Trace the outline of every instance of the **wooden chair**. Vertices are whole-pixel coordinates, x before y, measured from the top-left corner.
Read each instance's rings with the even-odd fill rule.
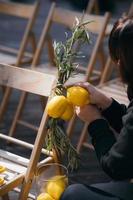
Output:
[[[14,145],[18,145],[22,147],[24,152],[26,148],[33,150],[31,154],[30,159],[25,158],[12,153],[2,149],[0,149],[0,165],[6,166],[5,176],[5,180],[4,184],[0,188],[0,195],[1,197],[5,195],[10,191],[17,187],[17,186],[21,186],[20,194],[19,196],[19,200],[26,200],[28,196],[29,190],[32,184],[33,178],[38,166],[43,163],[47,163],[54,162],[54,156],[53,152],[45,150],[43,147],[45,139],[47,132],[46,126],[48,121],[48,116],[46,111],[44,110],[39,127],[34,144],[28,143],[8,136],[4,134],[0,133],[0,140],[4,140],[9,141]],[[50,94],[55,82],[55,76],[48,74],[34,71],[27,69],[17,67],[5,64],[0,64],[0,83],[1,85],[17,89],[23,91],[30,92],[42,96],[49,97]],[[40,155],[41,153],[45,155],[45,159],[42,159],[39,163]]]
[[[121,81],[121,80],[118,75],[114,78],[112,80],[112,71],[115,71],[113,70],[113,66],[110,56],[107,60],[107,62],[105,68],[101,77],[101,79],[99,85],[97,86],[104,94],[113,98],[119,102],[123,104],[128,105],[129,101],[127,97],[126,88],[126,87]],[[88,123],[85,123],[82,130],[77,146],[77,151],[80,152],[82,147],[83,146],[87,147],[91,149],[93,149],[93,146],[87,142],[87,137],[88,133],[87,129],[88,127]]]
[[[22,19],[24,23],[27,21],[27,24],[25,29],[24,34],[21,41],[20,47],[21,48],[17,49],[14,47],[10,47],[13,45],[7,46],[7,44],[3,45],[1,40],[0,51],[0,61],[3,62],[7,62],[10,64],[17,65],[15,66],[31,62],[32,56],[33,56],[32,52],[26,52],[27,43],[30,43],[32,47],[32,50],[34,53],[36,44],[35,39],[35,35],[33,31],[33,28],[38,11],[40,3],[40,1],[39,0],[32,4],[28,4],[14,3],[7,1],[3,2],[5,1],[0,2],[0,14],[2,18],[5,22],[6,23],[7,18],[6,20],[5,16],[10,16],[12,20],[10,20],[10,26],[13,25],[14,20],[17,22],[15,26],[16,31],[20,21],[22,24]],[[4,31],[9,32],[8,36],[8,40],[9,40],[11,33],[9,29],[8,30],[2,26],[1,25],[1,30]],[[18,23],[17,21],[18,19]]]
[[[12,64],[19,67],[27,63],[31,63],[32,61],[36,46],[36,40],[35,35],[33,29],[38,12],[40,3],[40,0],[38,0],[33,4],[29,4],[13,3],[9,1],[0,1],[0,15],[5,23],[7,23],[7,18],[11,17],[10,24],[10,26],[14,26],[14,20],[15,22],[15,30],[19,30],[20,23],[27,23],[26,26],[23,36],[18,49],[14,47],[11,46],[13,45],[7,46],[8,44],[2,44],[2,41],[0,41],[1,45],[0,46],[0,62],[11,64]],[[4,94],[3,100],[1,104],[0,111],[0,121],[2,120],[6,110],[9,100],[9,98],[11,94],[11,89],[9,88],[4,88],[5,96]],[[12,32],[1,25],[1,31],[5,32],[5,33],[9,32],[8,37],[8,43],[11,44],[12,38],[12,34],[16,34],[13,32],[13,28],[11,28]],[[31,48],[29,50],[27,49],[28,45],[31,45]],[[1,23],[4,24],[4,22]]]
[[[51,49],[50,56],[51,59],[49,63],[38,65],[43,48],[45,41],[46,43],[46,38],[49,33],[50,36],[50,29],[53,24],[57,23],[63,25],[68,28],[70,29],[72,28],[75,21],[75,17],[82,18],[82,14],[81,13],[68,10],[60,8],[56,8],[54,3],[51,7],[51,8],[43,29],[40,39],[38,43],[37,49],[35,53],[33,61],[31,66],[32,70],[40,70],[46,73],[53,74],[54,74],[58,71],[56,67],[51,65],[51,63],[54,63],[54,58],[53,49]],[[100,71],[95,70],[95,65],[97,54],[99,50],[99,47],[103,41],[107,30],[106,29],[108,22],[110,18],[110,14],[106,13],[103,17],[101,16],[90,15],[86,14],[84,15],[84,19],[85,21],[89,20],[92,21],[90,20],[96,21],[86,25],[86,29],[98,35],[90,60],[87,67],[85,68],[81,66],[79,66],[79,72],[82,72],[83,74],[79,73],[75,78],[70,79],[70,82],[89,80],[91,79],[91,81],[95,80],[99,77],[100,73]],[[20,100],[14,119],[9,133],[12,137],[15,132],[17,124],[20,124],[28,127],[34,129],[32,130],[37,130],[37,127],[26,122],[22,120],[21,119],[22,111],[23,111],[27,95],[27,93],[23,93]],[[70,126],[68,130],[69,133],[71,129]]]

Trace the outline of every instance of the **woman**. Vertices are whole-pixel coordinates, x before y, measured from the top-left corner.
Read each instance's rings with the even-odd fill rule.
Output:
[[[79,83],[79,85],[85,88],[89,91],[92,104],[87,105],[81,108],[77,107],[76,112],[79,118],[84,121],[89,123],[88,131],[92,138],[92,144],[93,144],[99,161],[103,169],[113,180],[112,182],[102,184],[97,184],[89,186],[84,185],[80,184],[76,184],[69,186],[63,194],[60,200],[117,200],[121,199],[126,200],[133,200],[133,183],[130,181],[133,177],[133,18],[132,17],[128,18],[121,18],[116,22],[110,35],[109,42],[109,46],[110,54],[112,59],[117,65],[119,69],[121,77],[124,83],[128,84],[128,89],[127,93],[130,101],[128,108],[124,105],[120,104],[113,99],[104,95],[91,85],[87,83]],[[116,131],[119,135],[117,139],[114,135]]]

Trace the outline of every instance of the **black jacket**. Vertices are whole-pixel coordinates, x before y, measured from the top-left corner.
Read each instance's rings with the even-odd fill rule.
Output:
[[[128,181],[129,180],[133,178],[133,101],[132,99],[127,109],[125,105],[118,104],[114,99],[110,107],[103,112],[103,114],[104,118],[96,120],[89,125],[88,129],[90,134],[92,138],[92,142],[95,148],[96,153],[99,161],[104,171],[116,182],[120,181],[118,185],[120,186],[120,183],[122,183],[126,182],[127,191],[128,194],[128,187],[129,189],[130,187],[129,194],[124,195],[126,194],[122,188],[119,192],[120,194],[117,196],[123,197],[128,200],[132,199],[133,200],[133,184],[127,183]],[[117,189],[114,185],[115,189],[110,192],[116,194],[117,194]],[[117,140],[115,134],[116,131],[118,134]],[[128,196],[128,198],[125,197]]]

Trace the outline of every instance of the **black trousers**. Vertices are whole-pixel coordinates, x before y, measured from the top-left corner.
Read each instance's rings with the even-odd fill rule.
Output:
[[[102,191],[98,189],[91,186],[87,186],[82,184],[72,184],[74,185],[70,185],[65,191],[61,197],[60,200],[120,200],[119,198],[115,197],[112,195],[108,193]]]

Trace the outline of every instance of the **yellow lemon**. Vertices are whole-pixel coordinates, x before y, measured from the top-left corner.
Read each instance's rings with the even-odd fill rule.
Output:
[[[68,101],[68,103],[64,113],[62,114],[60,118],[66,121],[71,119],[74,113],[74,109],[73,104]]]
[[[1,187],[4,183],[4,178],[2,177],[0,177],[0,185]]]
[[[64,176],[56,176],[52,178],[51,178],[48,183],[46,187],[46,190],[49,195],[53,198],[57,200],[59,200],[61,196],[61,195],[64,191],[66,186],[66,180]]]
[[[59,184],[62,188],[62,186],[65,187],[66,187],[68,183],[68,179],[67,176],[63,175],[55,175],[57,176],[53,176],[50,180],[51,181],[56,181],[54,182],[58,183],[58,186]]]
[[[60,96],[56,95],[58,96],[54,96],[49,102],[47,106],[47,111],[49,116],[55,118],[59,118],[64,112],[68,103],[67,98],[62,95]]]
[[[4,172],[5,170],[6,172],[6,167],[1,165],[0,166],[0,173]]]
[[[37,198],[37,200],[55,200],[47,193],[41,193]]]
[[[68,99],[73,105],[78,106],[82,106],[88,104],[90,102],[89,97],[89,92],[85,89],[79,86],[73,86],[67,89],[67,97]]]

